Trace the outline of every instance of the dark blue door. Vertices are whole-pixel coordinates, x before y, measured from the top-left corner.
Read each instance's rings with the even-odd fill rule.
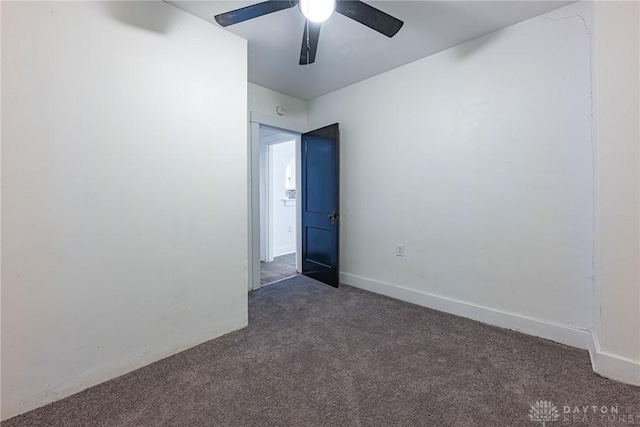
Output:
[[[335,287],[339,286],[339,124],[334,124],[302,135],[302,160],[301,164],[302,180],[301,185],[302,221],[302,274],[310,277]]]

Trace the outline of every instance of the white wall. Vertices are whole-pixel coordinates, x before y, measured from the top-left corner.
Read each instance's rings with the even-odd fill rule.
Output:
[[[247,321],[247,149],[246,41],[162,2],[2,2],[2,197],[2,419],[7,418],[65,396],[246,325]]]
[[[639,104],[640,90],[640,7],[638,2],[595,2],[596,41],[594,78],[596,98],[595,108],[597,144],[597,218],[598,232],[596,236],[597,299],[599,303],[595,311],[596,325],[594,366],[604,375],[640,385],[640,202]]]
[[[343,282],[432,307],[586,348],[592,323],[593,265],[593,162],[591,136],[589,4],[579,3],[529,20],[308,102],[311,129],[338,121],[341,126],[341,269]],[[405,244],[405,257],[395,256],[396,244]]]
[[[279,256],[292,253],[296,251],[296,236],[295,232],[296,222],[296,207],[295,202],[288,201],[285,203],[286,192],[285,171],[290,161],[293,160],[294,165],[292,178],[295,183],[295,139],[287,142],[272,144],[270,147],[271,151],[270,160],[271,164],[270,171],[272,175],[271,186],[271,201],[273,209],[273,256]]]
[[[272,90],[249,82],[248,87],[248,108],[250,112],[258,113],[272,117],[279,121],[288,122],[292,122],[306,126],[308,122],[307,109],[307,102]],[[284,109],[284,115],[280,116],[276,111],[277,106],[282,106]],[[298,130],[293,127],[285,129],[292,130]]]

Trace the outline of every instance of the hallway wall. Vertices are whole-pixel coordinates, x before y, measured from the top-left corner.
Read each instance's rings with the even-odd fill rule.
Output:
[[[273,257],[296,252],[296,202],[285,200],[287,187],[285,173],[288,166],[293,159],[293,166],[291,178],[291,184],[295,185],[295,140],[271,145],[271,152],[272,188],[271,192],[273,211]]]

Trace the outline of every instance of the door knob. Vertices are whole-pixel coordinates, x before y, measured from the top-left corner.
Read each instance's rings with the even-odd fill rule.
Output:
[[[339,220],[339,216],[335,210],[329,214],[329,219],[330,219],[333,226],[337,225]]]

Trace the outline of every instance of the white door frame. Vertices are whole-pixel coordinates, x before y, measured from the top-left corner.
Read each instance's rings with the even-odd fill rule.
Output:
[[[300,171],[301,159],[301,144],[300,135],[308,130],[307,125],[278,117],[274,117],[260,113],[251,111],[249,116],[250,121],[248,151],[248,184],[249,188],[248,195],[248,249],[248,268],[249,272],[248,279],[248,290],[256,290],[260,288],[260,170],[259,166],[260,158],[260,125],[278,128],[296,135],[296,181],[298,188],[301,181]],[[301,258],[301,238],[300,234],[301,226],[300,221],[301,207],[300,203],[296,203],[296,253],[296,269],[300,272]]]

